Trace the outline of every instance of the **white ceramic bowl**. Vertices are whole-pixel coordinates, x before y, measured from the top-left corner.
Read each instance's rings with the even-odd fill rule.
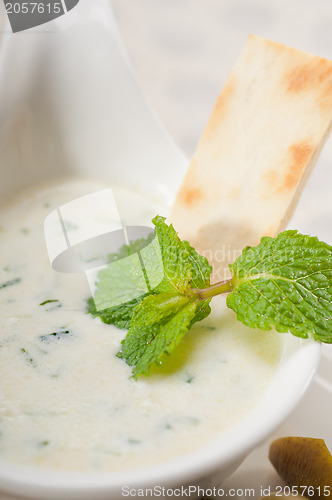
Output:
[[[108,0],[81,0],[78,6],[68,14],[49,25],[50,33],[43,33],[43,29],[36,29],[29,34],[3,35],[0,65],[2,80],[0,99],[2,103],[0,140],[1,170],[0,197],[8,196],[18,190],[42,180],[54,178],[67,173],[88,175],[114,182],[152,191],[171,201],[180,184],[188,162],[164,132],[144,101],[119,41]],[[216,486],[238,466],[248,453],[280,425],[301,398],[318,364],[320,349],[319,344],[285,335],[282,359],[270,386],[260,401],[240,423],[213,442],[185,456],[153,467],[144,467],[134,472],[102,475],[49,472],[4,464],[0,468],[0,490],[31,499],[123,499],[123,487],[143,488],[156,486],[170,488],[189,485]]]

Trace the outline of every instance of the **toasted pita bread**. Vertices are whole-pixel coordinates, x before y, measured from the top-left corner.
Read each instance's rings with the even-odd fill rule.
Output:
[[[227,278],[227,264],[235,259],[246,245],[256,245],[263,235],[274,236],[286,226],[309,174],[313,167],[331,128],[332,118],[332,62],[251,34],[248,39],[237,63],[231,72],[219,97],[193,158],[172,210],[170,218],[181,237],[188,240],[199,251],[207,256],[214,268],[214,281]]]

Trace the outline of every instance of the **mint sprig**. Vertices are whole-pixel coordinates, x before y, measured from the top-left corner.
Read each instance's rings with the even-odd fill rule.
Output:
[[[90,298],[90,312],[101,317],[103,321],[130,328],[122,344],[122,348],[118,356],[125,360],[133,369],[134,379],[143,374],[148,375],[151,365],[162,363],[166,356],[171,354],[194,323],[207,317],[210,312],[210,302],[213,297],[222,293],[229,292],[226,303],[237,314],[237,319],[249,327],[268,330],[274,327],[279,332],[289,332],[302,338],[312,337],[323,342],[332,343],[332,247],[315,237],[305,236],[293,230],[280,233],[276,238],[263,237],[257,247],[246,247],[239,258],[230,267],[232,279],[209,286],[212,269],[205,257],[200,256],[188,242],[180,240],[172,225],[167,225],[163,217],[158,216],[153,219],[160,251],[163,276],[160,280],[160,269],[156,270],[159,274],[158,285],[140,298],[117,307],[99,312],[94,310]],[[98,285],[103,294],[107,294],[106,280],[101,276]]]

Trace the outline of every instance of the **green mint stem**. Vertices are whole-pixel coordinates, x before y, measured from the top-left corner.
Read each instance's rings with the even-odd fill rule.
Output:
[[[209,287],[202,289],[196,288],[189,290],[188,295],[193,298],[197,298],[201,300],[205,300],[205,299],[213,297],[220,294],[225,293],[232,291],[234,287],[233,278],[227,280],[221,281]]]

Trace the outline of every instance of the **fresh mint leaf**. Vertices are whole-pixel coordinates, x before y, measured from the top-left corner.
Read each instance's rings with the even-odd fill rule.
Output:
[[[150,233],[146,238],[140,238],[129,242],[129,245],[125,244],[121,247],[117,253],[110,253],[108,256],[108,262],[110,263],[115,261],[129,256],[141,250],[154,240],[154,233]]]
[[[269,330],[273,325],[278,332],[290,332],[298,337],[305,338],[312,335],[314,339],[328,343],[332,343],[332,247],[314,237],[306,236],[293,230],[280,233],[277,238],[263,237],[259,245],[253,248],[248,247],[243,250],[242,254],[230,267],[233,276],[232,281],[233,291],[227,296],[227,305],[236,312],[238,320],[250,327]]]
[[[89,298],[87,302],[87,312],[89,313],[94,317],[99,317],[101,321],[107,324],[112,324],[116,326],[121,329],[128,329],[129,327],[133,312],[135,308],[143,299],[146,295],[142,298],[134,299],[131,301],[112,308],[107,308],[101,311],[97,311],[93,298]]]
[[[118,253],[111,253],[108,257],[108,263],[111,264],[116,262],[116,266],[110,265],[98,273],[98,281],[96,284],[95,299],[89,298],[87,302],[87,312],[94,317],[99,317],[105,324],[112,324],[122,329],[128,329],[133,311],[138,303],[151,293],[151,287],[149,287],[146,274],[139,258],[132,257],[133,260],[124,260],[128,257],[133,256],[139,251],[143,251],[145,256],[145,260],[151,259],[151,267],[155,266],[154,255],[154,248],[149,248],[148,246],[156,236],[152,233],[146,238],[141,238],[124,245],[119,249]],[[137,294],[140,288],[139,296],[131,299],[133,292]],[[115,302],[120,302],[111,308],[106,306]]]
[[[120,306],[137,298],[142,298],[151,291],[146,280],[138,254],[134,254],[109,264],[99,271],[98,278],[94,295],[95,306],[98,311],[115,307]]]
[[[169,355],[174,349],[188,330],[195,315],[196,308],[196,304],[182,295],[175,295],[171,293],[161,293],[161,294],[147,297],[144,301],[139,304],[135,310],[129,331],[122,345],[122,350],[119,356],[126,361],[129,365],[134,367],[133,374],[135,378],[142,374],[148,374],[151,364],[160,364],[166,355]]]
[[[172,225],[167,225],[163,217],[157,216],[153,220],[156,230],[156,234],[162,260],[163,278],[153,292],[137,305],[134,311],[127,336],[122,343],[122,350],[118,355],[133,367],[133,375],[136,379],[141,374],[147,375],[152,364],[160,364],[175,348],[185,334],[195,322],[204,319],[210,312],[209,299],[201,300],[191,296],[190,290],[199,286],[209,286],[212,269],[206,258],[201,256],[185,241],[181,241]]]
[[[203,288],[209,286],[212,269],[205,257],[199,255],[195,249],[186,241],[181,241],[172,225],[166,225],[164,217],[156,216],[152,221],[155,226],[161,252],[163,265],[164,277],[162,281],[157,288],[156,292],[173,292],[184,293],[190,288]]]
[[[136,308],[133,315],[128,333],[122,344],[122,349],[118,356],[125,360],[132,367],[134,379],[143,374],[148,375],[151,364],[161,364],[167,355],[171,354],[191,327],[195,322],[201,320],[210,313],[209,299],[202,301],[198,300],[194,300],[182,294],[176,294],[168,292],[157,295],[152,295],[143,300]]]

